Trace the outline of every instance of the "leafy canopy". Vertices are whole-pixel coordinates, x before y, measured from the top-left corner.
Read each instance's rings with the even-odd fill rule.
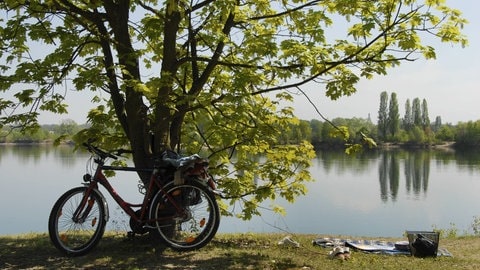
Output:
[[[290,126],[298,123],[291,108],[279,105],[292,100],[291,89],[300,89],[307,84],[317,83],[329,98],[335,99],[355,92],[355,84],[362,78],[372,78],[378,74],[387,74],[387,69],[418,57],[435,58],[435,50],[428,42],[435,38],[465,46],[467,41],[460,31],[465,22],[459,11],[448,8],[442,0],[413,1],[405,0],[354,1],[348,0],[251,0],[102,0],[1,0],[0,38],[0,127],[21,127],[25,130],[38,127],[37,117],[40,112],[68,113],[68,105],[64,103],[65,89],[77,91],[93,91],[95,95],[88,118],[92,128],[78,133],[77,140],[95,136],[106,147],[130,146],[134,150],[133,161],[139,167],[151,166],[151,157],[167,148],[175,148],[186,154],[203,151],[216,166],[214,173],[230,204],[243,201],[241,216],[248,218],[257,213],[258,204],[269,198],[283,197],[289,201],[306,192],[304,182],[312,179],[307,169],[314,154],[311,145],[279,146],[276,138]]]

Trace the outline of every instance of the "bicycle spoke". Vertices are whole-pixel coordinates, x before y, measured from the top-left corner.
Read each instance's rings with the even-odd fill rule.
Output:
[[[79,187],[71,190],[67,192],[57,201],[52,210],[49,221],[49,231],[50,237],[53,243],[57,248],[70,255],[81,255],[86,253],[98,243],[103,234],[106,222],[103,218],[105,211],[103,207],[102,200],[99,196],[93,193],[89,197],[87,205],[74,217],[83,199],[84,194],[86,187]]]

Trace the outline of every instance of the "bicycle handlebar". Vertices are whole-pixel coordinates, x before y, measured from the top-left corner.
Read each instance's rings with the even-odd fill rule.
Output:
[[[110,152],[107,152],[91,144],[91,143],[90,139],[89,141],[82,144],[87,150],[98,155],[101,159],[111,158],[117,160],[119,156],[125,153],[133,153],[133,151],[129,150],[122,149],[114,150]]]

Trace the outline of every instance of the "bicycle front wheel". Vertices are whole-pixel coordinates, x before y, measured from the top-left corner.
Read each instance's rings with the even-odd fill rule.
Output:
[[[91,192],[86,199],[86,202],[82,204],[83,200],[88,187],[78,187],[68,191],[60,197],[54,205],[50,214],[49,221],[49,235],[52,242],[55,247],[67,255],[72,256],[77,256],[84,255],[96,246],[104,233],[106,222],[106,211],[103,199],[97,192]]]
[[[150,217],[155,220],[155,233],[159,235],[168,246],[177,251],[186,251],[198,249],[209,243],[218,230],[220,218],[220,212],[214,194],[204,186],[195,182],[175,186],[172,184],[168,185],[162,190],[157,195],[151,204]]]

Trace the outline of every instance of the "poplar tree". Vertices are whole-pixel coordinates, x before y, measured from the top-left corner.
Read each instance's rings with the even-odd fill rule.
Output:
[[[422,116],[421,114],[422,121],[422,125],[424,129],[428,127],[430,127],[430,122],[428,110],[428,105],[426,99],[423,99],[422,104]]]
[[[435,119],[434,130],[436,132],[442,127],[442,123],[441,116],[437,116]]]
[[[389,134],[393,137],[397,134],[400,128],[400,117],[399,113],[397,96],[395,92],[392,92],[390,96],[389,108],[388,113],[388,130]]]
[[[388,127],[388,95],[386,91],[385,91],[381,93],[380,98],[380,104],[378,114],[378,118],[377,125],[379,138],[384,139],[388,138],[387,137]]]
[[[410,99],[407,99],[405,103],[405,115],[403,119],[403,128],[407,131],[411,130],[411,129],[413,125],[413,121],[412,108],[410,103]]]
[[[417,127],[423,127],[422,112],[422,110],[420,100],[419,98],[415,98],[413,99],[412,108],[412,113],[413,125]]]

